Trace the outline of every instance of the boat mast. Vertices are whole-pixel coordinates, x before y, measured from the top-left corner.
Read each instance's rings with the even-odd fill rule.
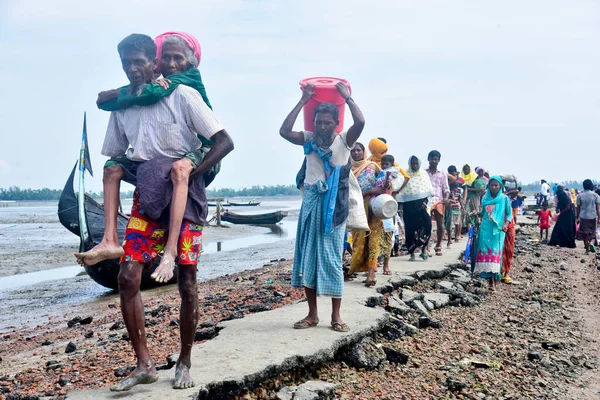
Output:
[[[85,189],[84,178],[86,166],[86,159],[89,160],[89,155],[87,158],[87,138],[86,115],[84,112],[84,117],[82,137],[79,161],[79,179],[78,202],[78,211],[79,219],[80,237],[81,241],[79,246],[83,247],[84,243],[89,242],[90,238],[89,232],[87,224],[87,219],[85,209]]]

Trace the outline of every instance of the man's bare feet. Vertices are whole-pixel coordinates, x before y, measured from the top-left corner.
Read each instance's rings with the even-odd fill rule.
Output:
[[[102,261],[110,259],[117,259],[121,257],[124,253],[123,247],[117,245],[100,243],[89,251],[80,253],[75,253],[75,257],[77,258],[77,262],[82,266],[91,266],[96,264]]]
[[[163,256],[159,265],[151,276],[154,280],[161,283],[165,283],[169,281],[173,277],[173,273],[175,265],[175,256],[169,253],[165,252]]]
[[[158,374],[155,368],[153,366],[148,370],[143,370],[138,367],[126,378],[120,382],[116,385],[110,388],[111,391],[116,392],[128,391],[138,384],[150,384],[155,383],[158,379]]]
[[[195,384],[191,378],[189,371],[189,367],[180,361],[179,360],[176,366],[175,379],[173,385],[173,389],[187,389],[195,386]]]

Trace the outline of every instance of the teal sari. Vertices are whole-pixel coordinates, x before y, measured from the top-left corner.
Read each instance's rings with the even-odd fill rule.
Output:
[[[500,191],[494,198],[488,188],[482,200],[483,212],[483,218],[478,233],[475,251],[475,265],[473,274],[483,279],[490,279],[499,280],[501,276],[503,253],[506,233],[502,229],[506,222],[512,220],[512,211],[509,198]],[[502,181],[500,177],[494,176],[489,181],[496,180],[502,185]]]

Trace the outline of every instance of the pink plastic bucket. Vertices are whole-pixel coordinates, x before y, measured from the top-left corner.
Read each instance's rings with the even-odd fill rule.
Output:
[[[308,84],[316,85],[313,90],[315,94],[303,108],[304,120],[304,129],[307,131],[314,131],[314,110],[318,104],[327,102],[333,104],[338,108],[339,114],[339,124],[335,132],[339,133],[343,130],[345,109],[345,101],[339,93],[335,85],[339,82],[345,83],[351,91],[351,87],[349,82],[343,79],[332,77],[314,77],[300,80],[301,91]]]

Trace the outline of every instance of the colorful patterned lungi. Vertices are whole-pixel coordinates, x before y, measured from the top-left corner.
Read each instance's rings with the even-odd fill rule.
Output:
[[[125,240],[123,245],[124,253],[120,260],[121,263],[133,261],[148,264],[157,257],[164,248],[168,238],[168,230],[159,227],[156,221],[149,218],[140,207],[138,191],[136,189],[134,193],[132,210],[125,233]],[[184,220],[179,234],[178,247],[178,256],[175,262],[179,265],[197,265],[199,256],[201,249],[201,245],[203,226]]]

